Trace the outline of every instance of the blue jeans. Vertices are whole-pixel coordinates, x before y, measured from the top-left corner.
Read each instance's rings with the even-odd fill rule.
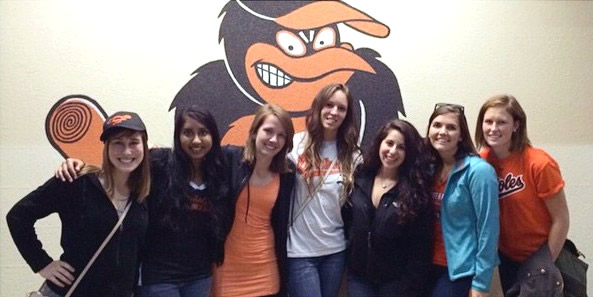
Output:
[[[367,281],[348,272],[347,290],[348,288],[348,297],[363,297],[386,296],[405,296],[406,293],[402,292],[401,282],[397,281],[391,281],[380,284],[374,284]]]
[[[345,265],[345,251],[338,253],[319,257],[297,258],[288,258],[288,289],[290,297],[337,297],[340,288]]]
[[[432,272],[432,283],[434,284],[432,288],[431,297],[463,297],[468,296],[471,289],[471,284],[474,276],[470,276],[457,279],[453,281],[450,280],[447,268],[442,266],[433,265]]]
[[[200,279],[190,282],[177,284],[169,283],[152,284],[139,286],[136,290],[136,295],[139,297],[209,297],[212,283],[212,277],[210,276],[205,278]]]

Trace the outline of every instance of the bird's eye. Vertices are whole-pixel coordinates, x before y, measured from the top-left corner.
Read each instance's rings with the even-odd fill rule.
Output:
[[[327,28],[322,28],[317,34],[315,37],[313,44],[313,48],[316,50],[320,50],[326,48],[335,46],[336,40],[336,33],[334,29],[330,27],[325,27]]]
[[[306,51],[306,47],[300,38],[291,32],[282,30],[276,34],[276,41],[285,53],[291,56],[298,57],[305,55]]]

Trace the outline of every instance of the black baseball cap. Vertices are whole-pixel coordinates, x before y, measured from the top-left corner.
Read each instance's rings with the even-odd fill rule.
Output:
[[[103,131],[99,139],[104,142],[108,137],[111,134],[115,131],[121,129],[128,129],[141,132],[146,132],[146,128],[142,120],[139,115],[133,112],[120,111],[113,114],[108,118],[105,121],[103,125]]]

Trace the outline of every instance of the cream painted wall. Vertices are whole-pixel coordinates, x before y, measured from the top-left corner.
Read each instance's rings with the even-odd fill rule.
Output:
[[[123,109],[138,111],[146,121],[152,143],[164,146],[171,145],[172,116],[167,110],[172,98],[198,66],[223,57],[222,46],[217,44],[218,14],[226,1],[132,1],[0,0],[0,297],[21,296],[41,283],[41,278],[33,274],[18,253],[8,233],[4,217],[13,204],[51,176],[61,157],[49,144],[45,136],[44,123],[49,108],[59,99],[69,94],[85,94],[99,101],[108,113]],[[352,0],[347,2],[388,25],[392,33],[387,39],[374,39],[341,27],[342,41],[351,41],[355,47],[369,47],[379,51],[383,60],[395,73],[399,81],[408,118],[424,134],[428,117],[436,101],[456,102],[465,105],[472,130],[480,104],[489,96],[503,92],[515,94],[529,115],[529,133],[532,141],[555,157],[563,170],[571,216],[570,236],[586,254],[593,258],[591,223],[593,183],[593,116],[593,2],[547,1],[446,2],[393,2]],[[59,220],[53,216],[37,223],[38,232],[51,254],[59,256]]]

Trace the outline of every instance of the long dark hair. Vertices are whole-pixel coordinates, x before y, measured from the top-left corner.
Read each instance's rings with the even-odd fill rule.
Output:
[[[399,223],[409,222],[418,216],[418,214],[425,210],[430,201],[430,176],[427,170],[427,160],[425,157],[425,146],[422,138],[414,126],[407,121],[395,119],[385,124],[380,130],[370,145],[370,149],[366,150],[364,157],[364,162],[360,169],[361,173],[373,177],[377,175],[382,165],[379,153],[380,147],[382,142],[391,131],[395,130],[401,133],[404,137],[405,159],[398,169],[397,174],[400,207],[397,208]]]
[[[457,144],[457,149],[454,156],[455,160],[459,160],[469,155],[477,155],[476,149],[472,141],[467,122],[463,109],[458,105],[449,104],[451,105],[443,104],[445,105],[437,105],[435,109],[429,118],[425,141],[426,143],[428,154],[430,159],[429,161],[432,165],[432,173],[434,174],[433,178],[436,178],[443,166],[443,162],[437,150],[430,143],[429,131],[433,121],[437,116],[449,113],[455,114],[457,118],[460,132],[461,141]]]
[[[224,239],[224,230],[223,221],[225,214],[224,199],[228,191],[224,170],[224,157],[221,149],[219,132],[214,118],[210,113],[195,106],[177,110],[175,121],[173,150],[167,155],[167,179],[168,183],[166,195],[167,199],[160,204],[164,212],[163,221],[176,231],[191,229],[190,208],[190,197],[192,197],[188,184],[194,174],[194,170],[200,170],[206,185],[206,194],[210,204],[210,213],[212,220],[213,235],[218,239]],[[210,133],[213,145],[200,164],[200,168],[193,168],[191,158],[183,151],[180,141],[182,129],[187,119],[192,119],[203,125]]]

